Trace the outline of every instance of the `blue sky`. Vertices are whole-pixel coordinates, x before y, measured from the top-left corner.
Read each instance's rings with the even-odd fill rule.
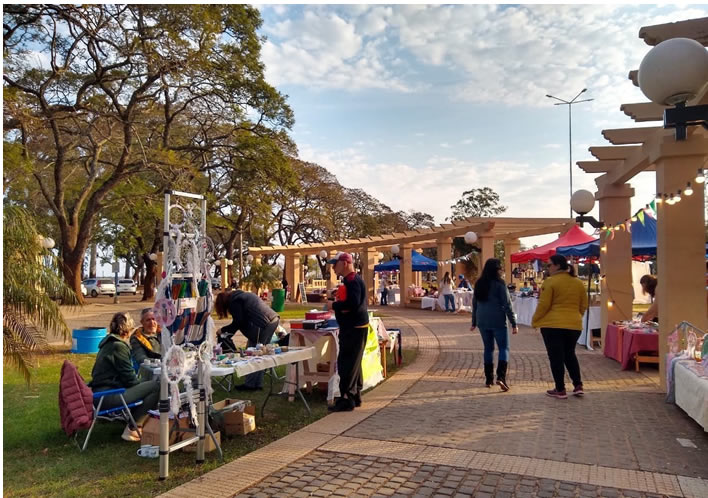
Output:
[[[627,77],[650,49],[637,35],[642,26],[708,16],[708,6],[645,5],[414,5],[258,5],[264,21],[261,31],[267,38],[262,54],[268,81],[289,97],[297,121],[292,132],[302,160],[315,162],[329,169],[347,187],[361,188],[396,210],[419,210],[431,214],[442,223],[464,190],[487,185],[499,193],[509,216],[551,217],[568,216],[568,107],[554,106],[547,93],[569,100],[587,86],[584,96],[595,100],[573,106],[573,160],[592,160],[587,147],[609,145],[601,136],[602,129],[654,125],[658,123],[637,124],[618,110],[623,103],[648,101]],[[643,207],[654,195],[654,173],[642,173],[631,182],[637,193],[632,208]],[[573,166],[574,189],[595,190],[594,177]],[[526,238],[526,244],[546,242],[554,237]]]

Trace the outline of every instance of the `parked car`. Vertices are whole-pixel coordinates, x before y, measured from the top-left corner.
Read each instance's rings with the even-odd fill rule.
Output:
[[[116,288],[113,279],[109,278],[93,278],[84,280],[83,283],[86,286],[87,294],[92,297],[96,297],[99,295],[108,295],[112,297],[116,292]]]
[[[87,296],[88,292],[86,287],[82,281],[80,289],[83,296]]]
[[[118,279],[117,294],[119,295],[122,293],[131,293],[136,296],[137,290],[137,284],[131,279]]]

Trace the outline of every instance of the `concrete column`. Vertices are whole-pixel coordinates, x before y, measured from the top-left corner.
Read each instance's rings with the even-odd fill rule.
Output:
[[[410,300],[408,296],[407,290],[413,281],[411,246],[407,244],[401,244],[399,254],[401,258],[400,263],[399,284],[400,290],[401,306],[406,306],[409,304]]]
[[[480,262],[481,266],[479,269],[479,275],[481,275],[482,270],[487,259],[494,258],[495,255],[494,250],[494,235],[490,233],[488,234],[481,234],[478,239],[477,245],[481,250],[481,255]]]
[[[286,259],[286,279],[288,282],[290,289],[290,300],[294,302],[297,301],[298,286],[301,280],[300,255],[299,253],[287,253],[285,257]]]
[[[682,196],[681,201],[673,205],[659,204],[657,216],[657,247],[658,281],[656,298],[658,299],[660,378],[662,389],[666,390],[666,369],[667,337],[680,321],[687,321],[704,330],[708,324],[706,317],[705,262],[705,243],[704,184],[690,180],[694,193],[690,196]],[[656,171],[657,191],[665,194],[686,189],[686,181],[695,177],[698,167],[705,164],[706,148],[703,156],[673,157],[664,158],[656,161]]]
[[[227,289],[231,282],[228,279],[228,269],[227,260],[225,257],[220,259],[221,277],[221,287],[222,291]]]
[[[368,302],[370,306],[376,304],[374,274],[374,267],[377,262],[377,251],[373,248],[365,248],[360,252],[360,256],[362,264],[362,278],[367,288]]]
[[[372,272],[373,278],[373,284],[372,288],[373,296],[373,304],[377,304],[377,298],[380,294],[380,275],[377,275],[376,272]],[[380,262],[379,253],[378,249],[374,247],[374,267]]]
[[[445,261],[451,259],[452,255],[452,238],[437,239],[437,258],[438,262],[437,279],[437,287],[440,288],[440,285],[446,272],[452,272],[452,263],[444,264],[440,264],[440,261]]]
[[[157,287],[161,282],[162,278],[162,274],[164,270],[163,265],[164,257],[164,253],[161,251],[157,253],[156,267],[157,265],[156,278],[156,282],[155,286],[157,289]]]
[[[632,285],[631,254],[631,234],[623,230],[617,230],[610,236],[600,235],[600,266],[603,277],[601,284],[601,333],[604,346],[605,334],[608,323],[617,320],[630,320],[632,316],[633,290]],[[622,222],[632,216],[630,199],[634,194],[634,189],[628,184],[603,186],[596,194],[599,204],[599,212],[600,220],[609,225]]]
[[[504,264],[505,272],[505,280],[509,283],[513,283],[511,255],[520,251],[520,239],[511,239],[509,240],[504,240],[504,248],[505,260]]]

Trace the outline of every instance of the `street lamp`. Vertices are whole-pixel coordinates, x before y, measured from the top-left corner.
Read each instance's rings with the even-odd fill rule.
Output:
[[[569,123],[569,179],[570,183],[569,188],[569,194],[572,198],[573,189],[572,176],[572,105],[584,102],[588,102],[595,99],[591,99],[577,100],[582,93],[586,92],[587,88],[583,88],[572,100],[568,101],[546,93],[546,97],[560,101],[554,105],[568,105]],[[572,208],[570,212],[570,217],[572,217]]]
[[[600,228],[604,225],[602,221],[598,221],[594,217],[586,215],[593,209],[595,202],[595,198],[593,194],[586,190],[577,190],[571,197],[571,214],[573,210],[580,215],[575,218],[577,223],[583,228],[585,221],[595,228]]]
[[[708,80],[708,52],[699,42],[686,38],[673,38],[661,42],[650,50],[641,62],[638,73],[638,81],[641,91],[653,102],[657,104],[676,107],[664,110],[664,128],[675,128],[675,140],[686,140],[686,126],[701,125],[708,130],[708,105],[686,106],[687,101],[693,99],[701,90]]]

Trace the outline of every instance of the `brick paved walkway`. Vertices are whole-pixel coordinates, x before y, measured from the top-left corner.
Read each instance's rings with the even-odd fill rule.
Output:
[[[385,323],[402,329],[405,347],[419,346],[418,360],[364,396],[363,408],[350,413],[332,414],[299,431],[165,494],[169,496],[539,496],[708,496],[708,435],[676,406],[666,404],[658,386],[658,370],[650,366],[639,373],[619,370],[619,364],[597,352],[578,350],[587,396],[565,400],[550,399],[542,393],[552,386],[546,355],[540,335],[528,327],[512,338],[509,379],[513,389],[507,393],[482,386],[482,344],[478,333],[469,333],[469,316],[390,308]],[[683,447],[676,438],[689,439],[696,448]]]

